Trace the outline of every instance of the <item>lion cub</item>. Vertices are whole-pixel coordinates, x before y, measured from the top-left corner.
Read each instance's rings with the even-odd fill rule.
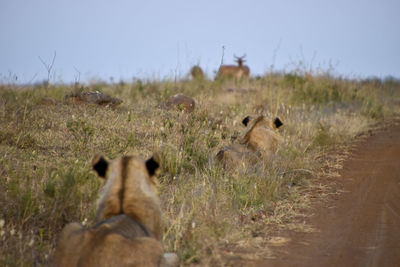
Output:
[[[244,135],[240,143],[246,146],[250,149],[255,152],[260,152],[266,160],[270,159],[271,155],[277,151],[279,143],[282,143],[282,138],[278,131],[278,130],[283,124],[279,118],[275,118],[273,121],[269,119],[264,116],[260,116],[253,120],[248,116],[241,122],[249,128]]]
[[[92,162],[93,169],[102,178],[106,180],[103,193],[98,202],[97,217],[98,223],[92,227],[86,228],[79,223],[70,223],[63,230],[60,236],[54,257],[54,266],[171,266],[177,264],[177,258],[175,254],[163,255],[162,240],[162,223],[160,203],[156,187],[158,183],[156,176],[159,166],[159,158],[157,154],[145,161],[133,156],[124,156],[109,162],[101,156],[95,156]]]
[[[217,161],[223,162],[225,166],[237,166],[242,164],[244,159],[254,164],[261,159],[267,162],[270,160],[272,155],[276,153],[279,145],[282,141],[282,138],[278,131],[278,130],[283,124],[279,118],[271,120],[262,115],[253,120],[249,115],[241,121],[247,128],[239,143],[226,147],[219,151],[216,157]]]

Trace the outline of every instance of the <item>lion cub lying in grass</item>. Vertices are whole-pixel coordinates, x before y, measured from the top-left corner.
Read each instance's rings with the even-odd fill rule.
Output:
[[[158,183],[156,176],[159,166],[158,154],[145,161],[132,156],[124,156],[109,162],[101,156],[96,156],[93,160],[92,165],[97,174],[106,181],[103,193],[98,202],[97,219],[98,223],[90,228],[86,228],[79,223],[70,223],[63,230],[60,236],[54,257],[54,266],[173,266],[178,264],[177,256],[173,254],[164,254],[161,241],[163,232],[160,203],[156,187]]]
[[[264,116],[260,116],[253,120],[249,115],[241,121],[247,128],[239,143],[222,149],[217,154],[216,159],[224,164],[225,167],[234,167],[242,164],[244,159],[253,164],[261,160],[268,162],[276,152],[280,143],[282,142],[282,138],[278,131],[278,130],[283,124],[279,118],[271,120]]]

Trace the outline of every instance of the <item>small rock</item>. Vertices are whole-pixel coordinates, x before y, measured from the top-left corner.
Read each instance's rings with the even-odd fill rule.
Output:
[[[191,98],[181,94],[177,94],[173,96],[172,96],[167,99],[165,103],[165,107],[169,109],[173,108],[177,108],[180,110],[184,110],[187,112],[193,112],[193,111],[195,107],[195,101]]]
[[[76,93],[68,95],[65,97],[67,101],[74,103],[78,103],[83,104],[85,103],[90,104],[95,104],[108,107],[112,107],[113,108],[117,106],[123,102],[122,100],[118,98],[114,98],[97,91],[93,91],[95,92],[86,92]]]

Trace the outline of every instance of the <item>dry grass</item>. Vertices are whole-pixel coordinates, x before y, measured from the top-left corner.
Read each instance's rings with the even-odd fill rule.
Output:
[[[171,82],[138,81],[132,84],[93,84],[83,90],[98,90],[109,95],[123,99],[123,103],[115,109],[64,103],[64,96],[80,89],[66,86],[20,88],[4,85],[0,89],[0,266],[45,265],[53,251],[57,235],[65,224],[72,221],[80,221],[91,225],[94,219],[95,203],[101,183],[90,170],[90,160],[95,153],[101,152],[111,159],[121,154],[132,153],[145,157],[155,150],[162,152],[162,167],[160,192],[165,220],[164,245],[166,251],[177,251],[182,264],[217,264],[234,255],[244,259],[270,256],[268,249],[259,249],[272,240],[268,230],[280,225],[306,231],[310,229],[295,222],[310,205],[309,191],[323,180],[328,166],[332,176],[342,163],[327,154],[342,148],[377,121],[389,119],[399,113],[400,84],[396,82],[358,81],[321,77],[290,75],[268,75],[259,79],[240,82],[222,81],[212,82],[207,80]],[[218,149],[232,143],[231,136],[244,130],[240,122],[246,115],[258,115],[279,116],[284,123],[282,132],[285,142],[268,166],[246,166],[227,172],[213,161]],[[178,92],[196,99],[196,109],[191,115],[180,111],[160,109],[159,105],[168,97]]]

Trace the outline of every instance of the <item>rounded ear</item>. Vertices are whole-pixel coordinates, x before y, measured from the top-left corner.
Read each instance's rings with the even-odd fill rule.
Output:
[[[277,116],[274,121],[274,124],[276,128],[278,128],[282,126],[283,124],[279,118]]]
[[[93,170],[97,173],[99,177],[104,178],[105,178],[109,163],[108,162],[102,155],[95,155],[92,161],[92,166]]]
[[[145,162],[146,163],[146,167],[149,174],[151,176],[155,175],[160,166],[160,159],[158,153],[154,153],[152,157]]]
[[[250,122],[251,118],[252,117],[248,116],[246,117],[242,120],[242,124],[246,126],[246,128],[249,122]]]

